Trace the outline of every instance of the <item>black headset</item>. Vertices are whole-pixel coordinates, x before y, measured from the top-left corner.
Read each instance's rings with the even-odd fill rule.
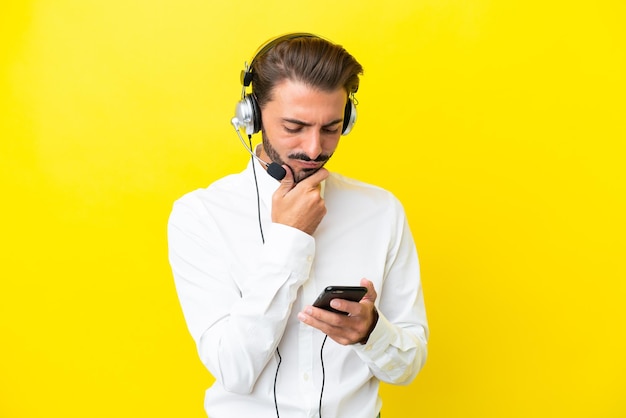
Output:
[[[242,98],[237,104],[235,110],[235,117],[238,122],[239,126],[244,128],[246,135],[250,136],[260,131],[262,126],[261,112],[254,93],[247,94],[245,89],[251,85],[255,60],[269,51],[276,45],[284,41],[299,38],[314,38],[323,39],[318,36],[310,33],[299,32],[282,35],[271,39],[261,46],[254,55],[249,64],[246,63],[244,68],[241,72],[242,94]],[[342,135],[347,135],[352,129],[356,121],[356,107],[350,93],[348,98],[344,112],[344,117],[342,129]]]

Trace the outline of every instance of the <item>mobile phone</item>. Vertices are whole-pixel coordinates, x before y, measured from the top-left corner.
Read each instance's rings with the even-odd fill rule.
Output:
[[[334,309],[330,305],[330,301],[335,298],[348,300],[356,302],[359,302],[367,292],[367,288],[362,286],[327,286],[321,294],[317,298],[313,304],[313,306],[337,313],[347,315],[348,313]]]

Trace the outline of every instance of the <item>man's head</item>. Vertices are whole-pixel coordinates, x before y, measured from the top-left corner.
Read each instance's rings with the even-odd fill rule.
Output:
[[[253,60],[250,70],[252,75],[253,92],[261,110],[271,98],[274,87],[281,82],[287,79],[300,82],[321,91],[332,91],[342,87],[345,91],[347,96],[357,92],[359,85],[359,75],[363,73],[363,67],[344,48],[314,35],[303,34],[299,36],[291,37],[289,35],[282,37],[266,51],[261,50]]]
[[[294,173],[297,182],[321,168],[336,149],[340,135],[352,127],[348,120],[354,109],[350,95],[357,91],[359,84],[359,76],[363,71],[362,66],[342,47],[312,35],[286,37],[255,57],[249,70],[252,84],[252,91],[260,114],[263,143],[262,155],[279,164],[287,164]]]

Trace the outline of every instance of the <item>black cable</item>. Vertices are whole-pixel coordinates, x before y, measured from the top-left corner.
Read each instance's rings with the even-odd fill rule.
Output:
[[[325,335],[322,345],[321,344],[320,354],[322,373],[322,382],[320,394],[318,413],[319,413],[319,418],[322,418],[321,407],[322,409],[322,400],[324,388],[325,380],[325,372],[324,365],[323,352],[324,346],[328,337],[329,336]]]
[[[279,370],[282,360],[279,350],[276,347],[276,352],[278,356],[279,359],[278,364],[276,368],[273,391],[274,396],[274,400],[277,418],[279,418],[279,413],[277,399],[276,393],[277,381],[278,374]]]
[[[261,238],[263,244],[265,243],[263,230],[262,225],[261,217],[260,200],[260,195],[256,173],[255,166],[255,162],[253,157],[251,155],[252,168],[253,172],[256,191],[257,203],[257,210],[259,227]],[[277,346],[276,351],[278,358],[278,363],[276,369],[273,388],[273,392],[276,414],[277,418],[279,418],[279,414],[276,391],[278,374],[279,370],[282,360],[278,347]],[[252,152],[252,146],[251,135],[248,135],[249,143],[249,147]]]
[[[260,194],[258,184],[255,167],[255,162],[253,157],[251,156],[252,167],[254,178],[255,185],[256,189],[257,204],[257,208],[258,220],[261,237],[262,243],[265,244],[261,219],[260,200]],[[252,151],[252,146],[251,135],[248,135],[249,143],[250,150]]]

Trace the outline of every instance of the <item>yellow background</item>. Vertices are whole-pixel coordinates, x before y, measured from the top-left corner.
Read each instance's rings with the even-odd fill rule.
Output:
[[[574,1],[517,0],[265,1],[14,0],[0,5],[0,243],[0,417],[203,417],[203,392],[212,380],[198,360],[179,307],[166,256],[166,223],[172,202],[182,194],[244,167],[248,159],[229,123],[240,95],[239,72],[260,43],[287,31],[314,31],[342,44],[362,62],[366,71],[357,97],[359,117],[354,131],[344,139],[328,168],[390,189],[404,202],[420,254],[431,333],[427,366],[409,387],[383,386],[383,417],[626,417],[626,271],[625,266],[626,158],[626,5],[622,0]]]

